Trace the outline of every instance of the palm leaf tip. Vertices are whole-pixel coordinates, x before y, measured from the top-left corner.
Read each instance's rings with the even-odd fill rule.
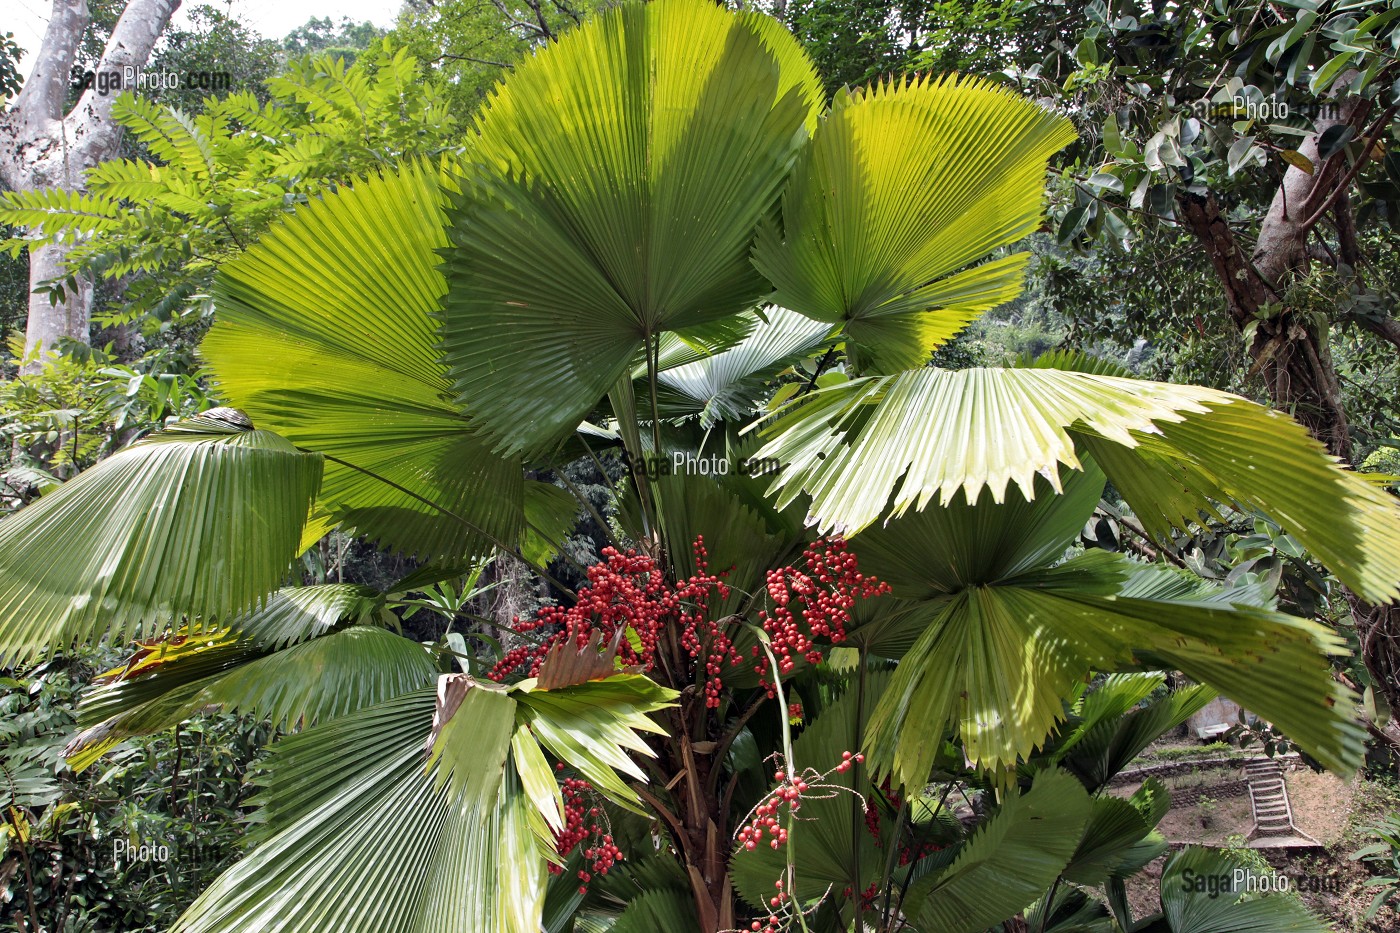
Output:
[[[797,163],[783,195],[781,221],[762,224],[754,251],[754,263],[776,287],[774,301],[816,319],[845,325],[851,362],[858,371],[890,372],[922,366],[933,349],[950,339],[978,315],[1019,295],[1026,258],[1024,254],[983,262],[985,257],[1034,231],[1041,224],[1044,177],[1049,157],[1075,138],[1069,122],[1016,94],[983,81],[952,78],[894,80],[866,89],[841,92]]]
[[[240,411],[216,409],[173,426],[101,462],[0,524],[0,664],[33,660],[52,648],[105,635],[124,641],[153,634],[180,615],[211,619],[251,609],[277,588],[294,556],[321,479],[322,457],[300,451],[280,435],[254,428]]]

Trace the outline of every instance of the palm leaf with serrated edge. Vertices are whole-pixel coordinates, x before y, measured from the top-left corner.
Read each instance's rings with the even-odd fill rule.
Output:
[[[1119,592],[1132,573],[1132,563],[1120,555],[1094,551],[1052,569],[967,588],[945,601],[935,619],[905,656],[872,722],[868,749],[873,765],[916,787],[926,779],[934,756],[930,727],[940,723],[956,724],[970,760],[990,768],[1009,767],[1044,740],[1061,717],[1062,703],[1091,671],[1150,665],[1180,670],[1272,721],[1318,759],[1338,771],[1354,767],[1363,750],[1361,729],[1353,720],[1354,697],[1331,679],[1327,655],[1340,653],[1345,646],[1333,632],[1311,621],[1250,606],[1181,600],[1123,597]]]
[[[49,649],[105,635],[120,642],[154,634],[181,613],[200,618],[224,617],[254,607],[278,586],[290,566],[320,480],[321,457],[299,451],[284,438],[265,430],[254,430],[240,413],[218,409],[173,426],[101,462],[0,523],[0,666],[31,661]]]
[[[1277,521],[1353,591],[1380,603],[1400,595],[1400,503],[1339,466],[1288,417],[1217,390],[1050,369],[927,369],[848,383],[818,392],[767,429],[768,442],[756,455],[779,458],[785,465],[770,488],[782,506],[804,491],[812,496],[811,515],[821,528],[856,533],[881,517],[927,507],[936,495],[945,506],[959,489],[973,501],[985,487],[999,503],[1013,483],[1027,499],[1035,496],[1035,476],[1057,477],[1060,465],[1080,469],[1080,454],[1090,454],[1150,533],[1163,537],[1198,522],[1213,500],[1255,509]]]
[[[340,460],[328,462],[319,504],[331,522],[341,522],[385,547],[426,559],[460,560],[487,552],[494,539],[515,546],[524,530],[520,461],[494,456],[478,439],[469,418],[455,405],[437,345],[435,313],[446,288],[436,251],[447,244],[443,213],[445,173],[419,162],[367,179],[304,206],[221,270],[214,289],[217,320],[200,348],[221,391],[251,414],[298,445]]]
[[[480,112],[463,194],[453,212],[443,347],[459,396],[498,451],[536,453],[561,441],[627,371],[648,337],[722,320],[754,306],[771,288],[750,265],[748,254],[756,222],[771,205],[820,102],[820,87],[811,64],[791,34],[767,15],[733,12],[699,0],[671,0],[661,4],[623,4],[591,18],[561,42],[541,47],[492,93]]]
[[[1075,138],[1069,121],[1008,90],[977,79],[899,78],[867,88],[840,91],[798,162],[782,198],[781,223],[764,224],[755,245],[754,263],[777,287],[773,301],[819,320],[845,325],[848,356],[857,371],[889,372],[924,365],[933,349],[948,340],[980,314],[1019,295],[1027,253],[976,264],[997,249],[1025,237],[1040,225],[1047,158]]]

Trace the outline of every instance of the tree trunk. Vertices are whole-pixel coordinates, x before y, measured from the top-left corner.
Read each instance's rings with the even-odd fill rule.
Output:
[[[116,154],[122,129],[110,117],[116,94],[90,87],[66,116],[63,112],[76,53],[90,19],[86,0],[53,0],[52,13],[31,75],[9,109],[0,116],[0,180],[13,191],[52,187],[68,191],[82,191],[85,171]],[[67,275],[65,246],[45,246],[32,251],[26,353],[54,349],[60,337],[87,343],[93,292],[91,282],[80,276],[77,289],[65,289],[64,300],[55,304],[41,285]],[[107,73],[142,67],[181,0],[129,0],[111,34],[97,70]],[[42,365],[32,360],[22,371],[35,372]]]
[[[1228,313],[1241,334],[1254,328],[1248,347],[1254,370],[1262,376],[1273,404],[1293,416],[1336,457],[1349,463],[1352,453],[1348,420],[1341,397],[1340,381],[1330,354],[1330,322],[1286,305],[1287,287],[1296,277],[1307,274],[1312,260],[1307,238],[1324,212],[1335,216],[1343,260],[1355,266],[1355,226],[1346,190],[1355,176],[1346,172],[1342,152],[1326,160],[1319,159],[1317,136],[1311,136],[1298,149],[1314,165],[1312,174],[1290,165],[1260,227],[1255,249],[1247,256],[1214,195],[1181,194],[1177,202],[1182,223],[1204,246],[1224,291]],[[1400,711],[1400,612],[1394,607],[1371,607],[1343,588],[1360,640],[1362,658],[1391,709]],[[1338,105],[1334,118],[1318,121],[1318,135],[1334,124],[1351,124],[1360,135],[1370,106],[1354,98]],[[1394,340],[1400,326],[1390,320],[1369,327],[1381,336]]]
[[[93,290],[91,280],[86,276],[77,276],[77,291],[65,286],[63,301],[54,303],[44,283],[62,278],[67,274],[66,263],[68,248],[63,244],[50,244],[31,249],[29,307],[26,331],[25,358],[30,360],[42,349],[56,349],[64,339],[88,344]],[[24,371],[33,372],[39,364],[32,362],[26,364]]]

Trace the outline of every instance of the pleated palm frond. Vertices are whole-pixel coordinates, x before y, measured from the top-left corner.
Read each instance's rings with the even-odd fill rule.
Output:
[[[1049,752],[1051,761],[1077,775],[1091,792],[1098,793],[1150,744],[1182,724],[1193,714],[1204,708],[1216,695],[1211,688],[1199,685],[1177,691],[1140,706],[1151,693],[1165,684],[1164,675],[1144,672],[1112,675],[1097,689],[1076,701],[1071,712],[1071,727]]]
[[[253,608],[281,583],[295,555],[321,476],[322,458],[297,450],[288,440],[266,430],[256,430],[240,412],[216,408],[140,442],[99,463],[0,523],[0,667],[29,663],[50,649],[106,636],[117,642],[152,636],[182,615],[200,618],[222,617]]]
[[[1327,933],[1334,927],[1311,915],[1301,899],[1291,892],[1259,895],[1249,893],[1235,881],[1236,869],[1257,870],[1235,851],[1189,845],[1172,856],[1162,871],[1159,887],[1164,918],[1169,933]]]
[[[429,164],[415,163],[358,182],[305,205],[220,271],[214,291],[218,319],[201,346],[219,388],[255,419],[306,448],[343,462],[328,461],[319,503],[329,524],[341,523],[383,546],[425,559],[459,560],[486,553],[493,539],[516,545],[523,531],[522,473],[519,460],[497,457],[478,439],[469,418],[455,403],[437,345],[435,314],[446,288],[436,251],[447,245],[444,210],[448,173]]]
[[[477,808],[455,799],[425,767],[426,745],[436,704],[432,689],[410,693],[277,743],[267,764],[251,852],[222,875],[196,900],[172,929],[181,933],[268,931],[374,930],[378,933],[445,933],[450,929],[490,930],[499,933],[537,933],[546,875],[545,862],[529,825],[526,802],[513,769],[504,769],[490,804]]]
[[[748,260],[754,227],[773,202],[821,102],[821,89],[811,63],[792,35],[771,18],[754,12],[735,13],[703,0],[672,0],[657,4],[625,4],[603,11],[522,62],[490,96],[480,112],[463,194],[454,210],[446,272],[450,286],[444,309],[444,352],[462,403],[503,454],[546,450],[571,432],[628,369],[649,336],[705,326],[751,309],[771,289]]]
[[[96,689],[84,697],[79,723],[92,723],[69,746],[68,757],[73,768],[83,768],[125,738],[162,731],[209,709],[251,714],[271,722],[274,729],[298,728],[333,719],[432,684],[439,673],[434,652],[417,642],[375,626],[354,626],[281,650],[248,652],[245,644],[236,651],[210,648],[211,658],[180,659],[152,677],[154,683],[121,681]],[[203,661],[224,668],[203,678],[197,675]],[[162,692],[143,702],[141,696],[157,688]]]
[[[641,675],[621,674],[553,690],[531,689],[529,680],[513,694],[522,723],[527,724],[535,740],[558,759],[570,763],[601,793],[620,806],[642,813],[640,798],[619,774],[645,784],[647,774],[631,755],[655,756],[642,738],[645,733],[666,734],[648,715],[670,705],[675,694]]]
[[[869,744],[872,764],[909,785],[921,785],[932,766],[938,723],[956,727],[970,759],[988,769],[1010,767],[1044,741],[1063,715],[1063,702],[1091,672],[1148,666],[1180,670],[1276,724],[1308,752],[1339,772],[1355,766],[1363,751],[1362,732],[1354,720],[1355,697],[1331,679],[1328,657],[1344,653],[1345,644],[1329,629],[1309,620],[1249,606],[1200,601],[1125,597],[1119,594],[1133,570],[1121,555],[1095,551],[1056,567],[988,584],[974,585],[943,601],[937,615],[903,659],[892,686],[872,720]]]
[[[819,320],[844,325],[849,359],[858,372],[891,372],[925,365],[931,352],[982,313],[1019,295],[1028,253],[981,262],[993,252],[1026,236],[1041,224],[1046,160],[1075,137],[1070,122],[1014,92],[977,79],[903,78],[838,94],[794,170],[782,197],[781,222],[762,225],[755,249],[754,264],[775,284],[774,302]]]
[[[700,928],[696,919],[696,909],[693,895],[689,892],[665,888],[658,890],[645,891],[628,902],[627,906],[606,930],[610,933],[697,933]]]
[[[657,407],[661,418],[698,417],[705,428],[716,421],[737,421],[752,416],[773,376],[825,345],[832,326],[775,306],[766,311],[767,321],[757,320],[750,334],[735,346],[711,356],[662,369],[658,372]],[[649,412],[648,387],[643,380],[636,387],[639,411]],[[633,377],[645,379],[645,367]]]
[[[378,621],[391,623],[384,615],[384,595],[369,587],[355,584],[322,584],[311,586],[284,587],[269,597],[265,604],[257,610],[229,619],[226,627],[268,649],[279,649],[324,634],[335,627],[347,624],[370,624],[378,616]]]
[[[920,933],[978,933],[1020,914],[1054,882],[1071,859],[1091,813],[1091,800],[1079,782],[1064,772],[1051,770],[1038,774],[1029,792],[1008,796],[1004,803],[965,843],[949,853],[951,860],[945,867],[921,877],[910,886],[902,909]]]
[[[1084,885],[1099,885],[1110,878],[1123,879],[1137,872],[1167,851],[1169,845],[1156,827],[1169,811],[1172,799],[1164,784],[1154,778],[1147,778],[1130,797],[1122,798],[1108,794],[1093,797],[1090,815],[1077,848],[1061,874],[1067,881]]]
[[[251,714],[270,721],[274,728],[303,728],[432,684],[437,676],[437,657],[428,647],[378,627],[392,622],[380,595],[366,587],[340,584],[279,589],[261,609],[237,617],[218,629],[192,632],[185,628],[169,637],[146,643],[123,665],[96,678],[78,707],[80,731],[65,750],[71,768],[84,769],[126,738],[163,731],[209,708]]]
[[[1027,499],[1036,496],[1035,476],[1057,477],[1061,464],[1078,470],[1086,453],[1099,465],[1150,534],[1166,539],[1173,529],[1187,530],[1218,502],[1257,511],[1277,521],[1346,585],[1367,599],[1383,603],[1400,595],[1400,502],[1338,466],[1300,426],[1285,416],[1218,390],[1048,369],[926,369],[848,383],[820,391],[768,428],[768,442],[757,455],[778,458],[785,466],[771,487],[781,506],[804,492],[812,496],[811,517],[822,528],[853,534],[884,516],[926,507],[936,496],[945,506],[959,490],[974,502],[985,487],[1000,502],[1014,484]]]
[[[985,486],[971,507],[959,492],[947,506],[907,512],[859,533],[851,542],[864,570],[890,582],[897,602],[867,619],[878,628],[871,640],[855,627],[852,641],[874,644],[914,636],[877,711],[867,741],[872,766],[910,786],[923,786],[946,727],[959,733],[970,761],[992,770],[1009,769],[1049,738],[1091,673],[1147,668],[1180,670],[1279,726],[1311,754],[1340,771],[1354,765],[1362,751],[1360,729],[1353,720],[1355,698],[1331,678],[1329,658],[1345,648],[1335,632],[1312,621],[1272,611],[1267,596],[1253,586],[1230,590],[1200,581],[1188,583],[1173,569],[1136,563],[1119,554],[1094,550],[1059,564],[1095,504],[1103,481],[1092,458],[1084,459],[1082,474],[1061,466],[1056,477],[1064,494],[1054,495],[1048,478],[1035,478],[1036,499],[1028,501],[1012,488],[998,504]],[[1090,712],[1107,700],[1084,699]],[[1134,755],[1126,736],[1119,751]]]
[[[314,933],[325,930],[373,930],[377,933],[447,933],[452,930],[539,933],[554,829],[562,824],[562,806],[554,772],[541,745],[592,780],[606,772],[610,779],[597,787],[610,797],[620,744],[636,750],[636,730],[653,731],[646,714],[669,704],[675,695],[635,675],[622,675],[548,691],[533,689],[529,681],[509,690],[456,674],[439,677],[437,689],[415,690],[278,742],[266,765],[249,852],[199,897],[173,929],[178,933],[260,930],[269,933]],[[629,762],[629,776],[646,781]]]

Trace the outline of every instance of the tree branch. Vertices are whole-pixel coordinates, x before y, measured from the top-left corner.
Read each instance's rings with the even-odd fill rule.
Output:
[[[14,101],[11,111],[30,127],[43,122],[62,118],[62,107],[66,98],[76,53],[90,18],[85,0],[54,0],[52,12],[37,56],[35,68]]]
[[[130,0],[125,7],[104,50],[99,69],[103,72],[120,72],[127,67],[140,68],[145,65],[157,40],[180,5],[181,0]],[[89,166],[108,159],[115,152],[120,133],[111,131],[103,132],[99,128],[110,122],[115,93],[98,94],[95,86],[86,90],[64,122],[69,137],[80,154],[80,165]]]

